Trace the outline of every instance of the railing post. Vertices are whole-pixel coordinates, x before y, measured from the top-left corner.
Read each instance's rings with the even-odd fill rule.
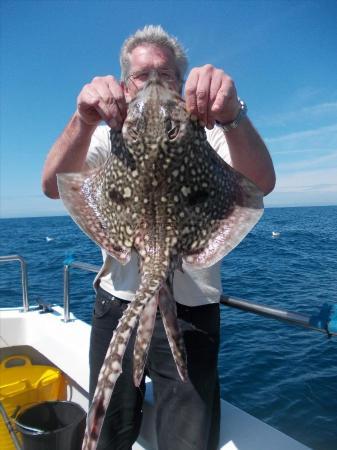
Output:
[[[28,295],[28,283],[27,266],[26,261],[21,257],[19,257],[20,262],[21,266],[21,274],[22,284],[23,304],[23,308],[24,312],[28,312],[29,308]]]
[[[29,310],[28,289],[28,283],[27,266],[26,262],[22,256],[18,255],[8,255],[6,256],[0,256],[0,262],[19,261],[21,266],[21,280],[22,288],[23,308],[24,312],[30,311]]]
[[[67,264],[65,265],[64,266],[64,318],[64,322],[68,322],[70,321],[70,317],[69,298],[69,265]]]
[[[64,322],[70,322],[70,311],[69,290],[69,286],[70,268],[76,268],[84,270],[91,272],[98,273],[100,269],[100,267],[92,264],[73,261],[64,265],[64,318]]]

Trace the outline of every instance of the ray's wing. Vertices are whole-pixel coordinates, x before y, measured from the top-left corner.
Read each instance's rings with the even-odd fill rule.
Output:
[[[235,248],[247,235],[260,219],[263,213],[263,194],[250,180],[237,173],[232,181],[233,185],[233,189],[236,194],[228,213],[225,208],[221,217],[217,217],[210,228],[210,234],[205,246],[202,241],[201,249],[198,251],[193,251],[184,258],[185,262],[194,266],[202,268],[211,266],[220,260]]]
[[[127,155],[120,132],[112,143],[114,149],[104,164],[99,168],[79,173],[65,173],[57,175],[58,188],[61,199],[75,222],[90,238],[124,265],[130,260],[130,252],[133,242],[133,237],[138,215],[135,207],[132,202],[132,191],[130,186],[134,185],[134,180],[128,184],[128,180],[134,179],[132,174],[135,169]]]
[[[193,149],[185,169],[185,182],[183,196],[180,192],[182,207],[186,220],[179,223],[180,229],[182,255],[185,263],[202,268],[209,267],[217,262],[237,246],[259,220],[263,212],[263,193],[255,184],[224,162],[209,144],[205,141]]]

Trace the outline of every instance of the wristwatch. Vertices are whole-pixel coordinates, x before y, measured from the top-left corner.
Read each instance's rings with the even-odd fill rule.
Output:
[[[223,124],[216,121],[216,123],[225,133],[233,129],[237,128],[242,119],[247,115],[247,107],[246,103],[242,100],[238,98],[240,105],[240,109],[235,119],[231,122],[230,122]]]

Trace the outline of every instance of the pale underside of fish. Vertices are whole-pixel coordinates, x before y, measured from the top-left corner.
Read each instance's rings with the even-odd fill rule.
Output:
[[[116,382],[122,370],[123,355],[133,329],[138,325],[134,350],[134,381],[137,386],[141,381],[153,330],[156,312],[159,307],[170,347],[180,376],[183,381],[187,379],[188,373],[183,340],[179,330],[172,288],[172,278],[175,270],[181,270],[183,263],[199,268],[206,268],[216,263],[236,246],[256,224],[263,212],[263,194],[253,183],[226,164],[208,144],[204,128],[186,112],[185,104],[181,97],[153,76],[143,89],[129,105],[128,114],[121,132],[111,132],[111,153],[103,166],[88,172],[58,175],[59,192],[64,204],[79,227],[112,257],[122,264],[129,263],[131,251],[136,251],[139,256],[140,284],[133,300],[125,311],[112,337],[99,377],[89,415],[82,449],[89,450],[96,448],[107,408]]]

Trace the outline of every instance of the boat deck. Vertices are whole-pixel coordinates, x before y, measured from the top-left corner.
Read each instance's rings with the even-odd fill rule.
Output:
[[[90,331],[91,327],[82,321],[71,315],[71,319],[68,323],[63,321],[64,309],[55,305],[52,312],[42,313],[36,309],[31,309],[27,312],[23,312],[21,308],[0,309],[0,343],[1,359],[11,354],[22,351],[29,354],[35,363],[48,361],[62,370],[65,374],[71,386],[70,395],[72,400],[77,402],[87,410],[88,406],[88,382],[89,378],[88,355]],[[221,433],[219,450],[309,450],[306,446],[223,400],[221,400]],[[153,398],[151,381],[148,379],[144,409],[144,418],[140,437],[137,443],[133,446],[133,450],[156,450],[156,435],[154,425]]]

